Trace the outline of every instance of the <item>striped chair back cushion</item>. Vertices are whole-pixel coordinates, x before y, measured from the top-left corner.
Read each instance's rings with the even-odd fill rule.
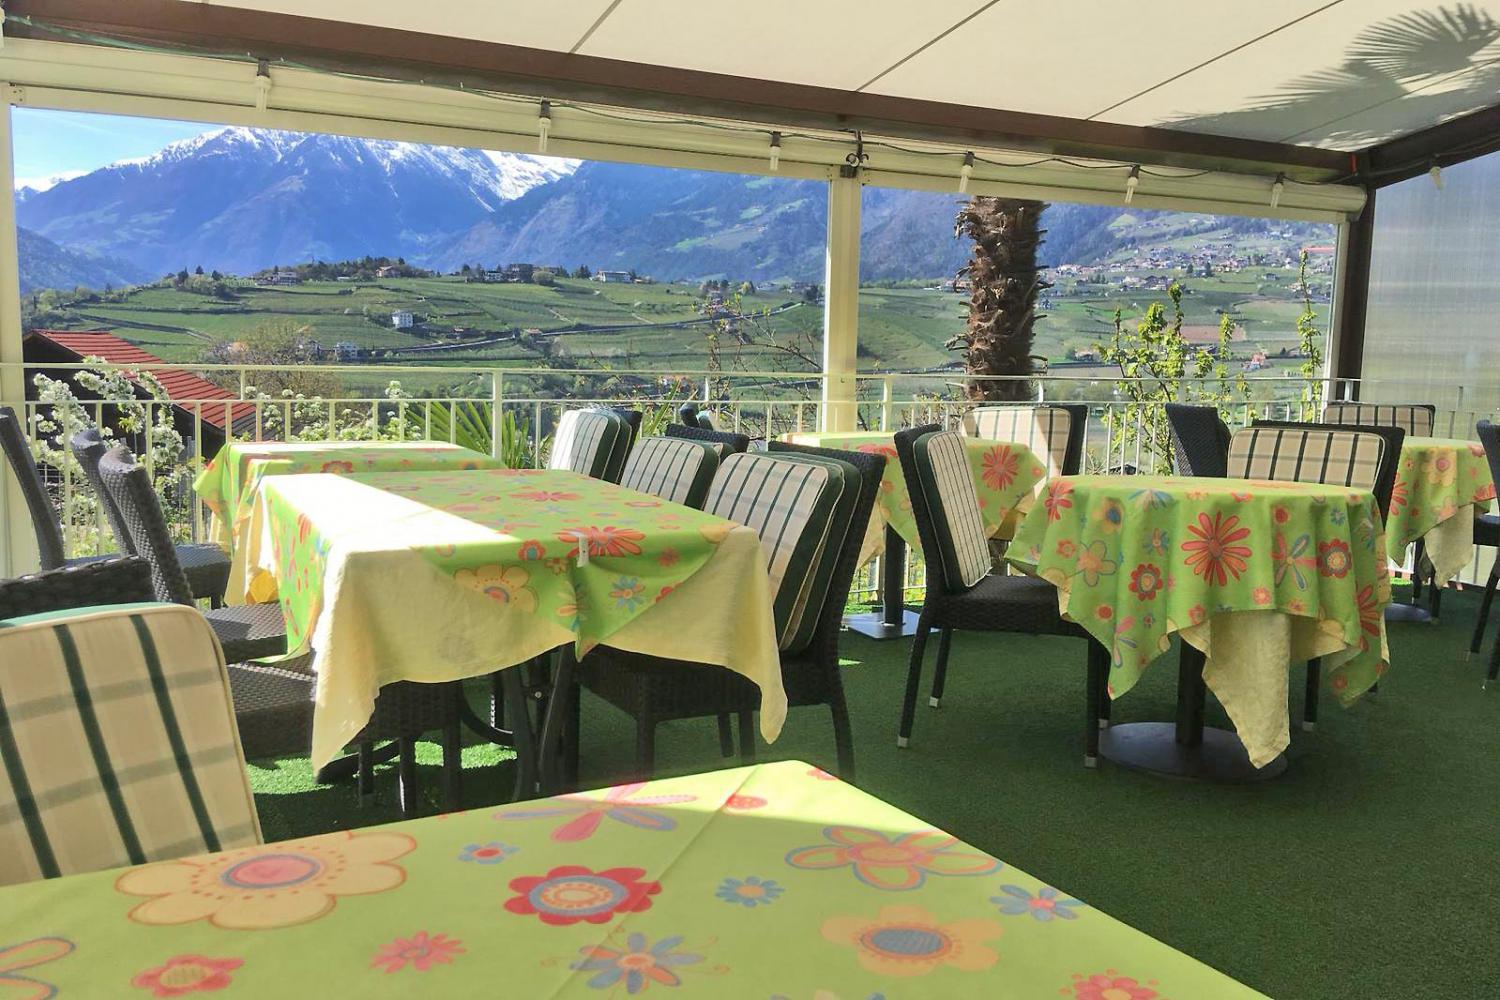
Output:
[[[826,547],[836,504],[844,485],[842,477],[828,464],[795,461],[763,453],[732,454],[721,464],[709,490],[705,511],[752,528],[758,535],[767,560],[778,641],[782,649],[790,648],[810,593],[819,551]]]
[[[1344,425],[1359,425],[1379,427],[1400,427],[1408,436],[1433,437],[1435,420],[1435,407],[1422,404],[1387,404],[1344,402],[1336,402],[1325,405],[1323,422]]]
[[[1061,475],[1072,428],[1072,414],[1067,410],[1055,407],[1018,405],[978,407],[965,413],[961,424],[964,435],[1022,444],[1047,463],[1049,479]]]
[[[1305,430],[1282,427],[1251,426],[1236,431],[1231,440],[1227,466],[1229,477],[1330,484],[1370,490],[1376,487],[1386,446],[1385,439],[1376,433],[1309,428]]]
[[[168,859],[258,844],[261,836],[235,723],[226,668],[214,633],[198,610],[177,605],[147,604],[80,609],[0,622],[0,885]]]
[[[604,478],[622,437],[628,440],[628,425],[615,414],[597,410],[570,410],[563,414],[555,433],[548,467],[553,470],[567,470],[597,478]]]
[[[701,508],[714,473],[719,463],[718,451],[710,443],[677,438],[654,437],[642,439],[635,445],[626,461],[621,480],[623,486],[691,507]]]
[[[837,495],[830,513],[829,528],[820,541],[804,584],[787,622],[785,633],[781,638],[780,648],[789,652],[801,651],[810,644],[815,635],[835,570],[849,531],[854,530],[853,514],[862,486],[861,474],[854,465],[831,456],[789,453],[777,453],[777,457],[785,461],[813,464],[829,469],[837,479]]]
[[[955,430],[922,435],[913,445],[916,468],[939,542],[944,581],[950,591],[960,591],[975,585],[990,572],[991,560],[976,489],[963,440]]]

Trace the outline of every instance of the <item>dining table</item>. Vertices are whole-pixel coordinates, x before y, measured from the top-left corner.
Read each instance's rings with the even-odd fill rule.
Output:
[[[1100,754],[1118,763],[1157,772],[1227,781],[1261,780],[1282,773],[1289,743],[1288,674],[1292,664],[1318,658],[1327,685],[1346,707],[1374,685],[1389,665],[1383,610],[1391,595],[1382,517],[1370,491],[1313,483],[1165,476],[1066,476],[1051,480],[1019,528],[1007,557],[1016,567],[1054,583],[1062,615],[1083,627],[1111,653],[1106,696],[1115,701],[1131,690],[1151,663],[1181,640],[1176,721],[1110,725],[1101,736]],[[1204,726],[1205,691],[1212,690],[1234,726],[1234,732]]]
[[[1401,620],[1428,620],[1437,615],[1441,590],[1472,560],[1474,550],[1473,531],[1475,517],[1489,510],[1497,490],[1483,445],[1464,439],[1409,436],[1403,440],[1386,526],[1387,555],[1397,564],[1405,563],[1409,547],[1420,542],[1417,564],[1424,554],[1432,569],[1432,599],[1427,610],[1415,604],[1390,606]],[[1414,578],[1423,571],[1423,565],[1413,565]]]
[[[380,687],[397,681],[444,682],[490,674],[565,648],[547,707],[544,745],[565,719],[571,664],[601,642],[620,649],[720,666],[746,677],[761,689],[760,729],[767,742],[777,739],[786,713],[766,558],[755,530],[701,511],[568,470],[482,470],[283,475],[264,480],[254,496],[243,574],[229,584],[243,594],[261,571],[273,577],[288,632],[288,653],[311,649],[316,682],[311,758],[314,769],[327,765],[367,722]]]
[[[1263,994],[1105,914],[1088,903],[802,761],[784,761],[609,788],[18,885],[0,890],[0,994],[9,997],[178,997],[207,993],[249,997],[343,996],[360,998],[506,996],[534,998],[652,996],[802,1000],[979,996],[991,1000],[1265,1000]]]
[[[874,639],[891,639],[915,635],[917,614],[904,609],[906,548],[920,552],[920,542],[907,484],[891,432],[795,432],[783,436],[790,443],[879,454],[886,458],[886,465],[858,559],[861,566],[877,556],[884,556],[880,589],[881,612],[852,615],[846,620],[850,628]],[[1008,521],[1013,523],[1047,475],[1046,463],[1022,444],[965,436],[963,440],[980,507],[986,537],[995,537]]]
[[[244,540],[256,491],[267,477],[309,473],[350,474],[358,472],[457,470],[499,468],[504,464],[488,455],[453,443],[429,441],[230,441],[207,463],[194,480],[193,489],[210,513],[209,537],[231,556],[231,576],[243,575]],[[250,592],[270,598],[269,580],[263,577]]]

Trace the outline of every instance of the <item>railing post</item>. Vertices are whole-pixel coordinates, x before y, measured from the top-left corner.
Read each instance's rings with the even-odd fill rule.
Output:
[[[894,430],[894,378],[888,374],[882,377],[881,432],[889,432]]]

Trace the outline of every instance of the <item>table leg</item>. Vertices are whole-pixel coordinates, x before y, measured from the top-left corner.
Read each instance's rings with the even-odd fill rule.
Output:
[[[1386,623],[1426,623],[1435,621],[1435,612],[1421,606],[1420,599],[1422,572],[1422,564],[1425,553],[1425,543],[1419,539],[1415,544],[1413,559],[1412,586],[1412,599],[1410,603],[1393,602],[1386,605],[1383,614]]]
[[[1204,655],[1199,651],[1184,644],[1179,665],[1178,705],[1175,722],[1153,722],[1112,725],[1099,732],[1099,755],[1127,768],[1168,776],[1227,783],[1257,782],[1273,778],[1286,771],[1286,760],[1283,754],[1260,769],[1253,766],[1242,743],[1234,732],[1205,726],[1206,685],[1203,680]]]
[[[918,615],[905,609],[904,603],[906,542],[888,524],[885,528],[885,550],[882,560],[881,598],[882,608],[881,612],[849,616],[847,623],[851,630],[878,640],[902,638],[915,634]]]
[[[539,741],[539,789],[542,796],[557,794],[564,779],[565,764],[562,739],[571,713],[570,700],[577,696],[573,683],[576,664],[575,654],[571,647],[565,647],[560,652]]]

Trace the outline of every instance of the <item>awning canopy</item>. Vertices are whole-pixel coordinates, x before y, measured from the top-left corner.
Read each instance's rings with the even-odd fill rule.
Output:
[[[576,0],[572,4],[452,0],[233,0],[9,0],[6,34],[32,40],[0,51],[0,73],[38,89],[21,103],[185,117],[531,150],[544,123],[556,154],[732,170],[766,170],[772,144],[789,176],[826,176],[852,156],[866,182],[947,191],[962,177],[969,192],[1117,203],[1127,192],[1144,208],[1192,208],[1296,218],[1345,219],[1364,203],[1363,188],[1387,175],[1452,161],[1494,141],[1488,125],[1476,140],[1474,124],[1496,102],[1500,79],[1500,25],[1483,4],[1412,6],[1387,0],[1266,0],[1257,4],[1162,0],[1106,4],[1093,0],[872,0],[807,3],[803,0]]]

